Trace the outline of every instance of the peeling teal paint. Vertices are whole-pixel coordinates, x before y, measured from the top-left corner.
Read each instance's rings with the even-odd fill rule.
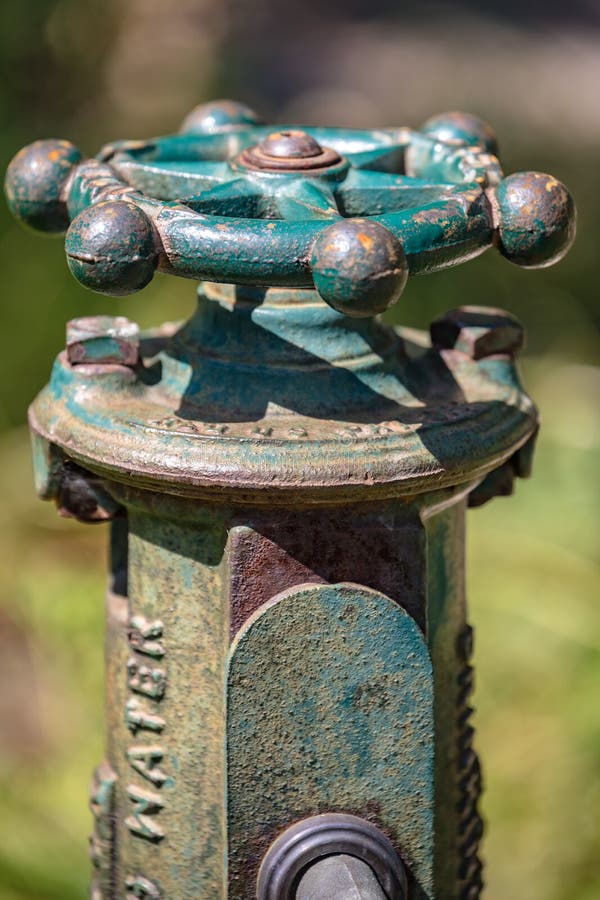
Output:
[[[41,231],[65,231],[68,265],[82,284],[111,296],[142,290],[157,271],[203,280],[193,318],[140,335],[128,320],[99,316],[72,322],[48,384],[29,409],[37,491],[83,522],[113,519],[107,617],[107,761],[99,768],[112,792],[93,795],[96,823],[94,900],[250,900],[269,844],[296,819],[336,810],[371,820],[391,839],[407,871],[409,900],[478,900],[482,886],[477,803],[482,783],[470,719],[471,639],[464,598],[464,510],[512,489],[514,477],[528,477],[538,423],[536,409],[520,383],[515,357],[524,340],[520,323],[501,311],[462,307],[445,313],[426,334],[386,326],[373,315],[400,298],[407,277],[461,263],[494,246],[511,261],[527,267],[549,264],[564,255],[575,235],[575,206],[566,188],[550,176],[532,172],[503,177],[492,129],[474,116],[451,112],[427,121],[420,130],[269,129],[244,105],[221,101],[194,109],[177,135],[106,145],[96,159],[85,159],[68,141],[41,141],[17,154],[5,177],[8,203],[18,218]]]

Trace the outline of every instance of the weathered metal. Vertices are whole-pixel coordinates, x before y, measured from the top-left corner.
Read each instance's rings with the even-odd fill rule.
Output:
[[[139,360],[139,326],[124,317],[97,316],[74,319],[67,323],[66,340],[67,361],[72,365],[85,364],[106,364],[115,363],[135,367]]]
[[[315,900],[315,898],[326,896],[331,900],[347,900],[351,897],[358,897],[362,900],[385,900],[388,895],[381,886],[371,867],[360,858],[346,854],[336,854],[319,859],[309,867],[301,877],[295,895],[298,900]]]
[[[335,883],[342,878],[348,888],[348,879],[343,877],[349,872],[358,876],[375,900],[406,900],[407,886],[405,868],[393,845],[379,829],[361,818],[347,814],[329,813],[302,820],[284,830],[273,843],[261,864],[257,887],[257,900],[291,900],[295,897],[346,897],[355,897],[358,887],[353,878],[350,884],[350,892],[343,894]],[[342,863],[325,875],[318,862],[335,862]],[[351,863],[358,860],[366,864],[365,868],[356,870]],[[362,890],[358,895],[366,900],[367,895]],[[328,893],[324,892],[324,880]]]
[[[91,161],[66,142],[39,142],[16,156],[7,173],[7,195],[15,215],[41,230],[65,229],[68,265],[83,285],[118,296],[143,288],[157,270],[203,280],[192,319],[140,335],[128,319],[103,317],[73,320],[48,384],[30,408],[37,490],[81,521],[111,520],[111,573],[107,603],[107,756],[94,777],[93,900],[233,900],[326,897],[349,877],[359,896],[434,900],[475,900],[481,889],[479,793],[481,780],[470,718],[472,632],[467,624],[463,567],[465,507],[511,491],[514,478],[529,475],[538,414],[521,385],[514,359],[524,340],[521,325],[507,313],[472,306],[451,310],[431,325],[431,336],[383,324],[375,315],[399,299],[409,277],[467,260],[493,245],[518,265],[545,265],[566,253],[574,233],[574,207],[567,190],[549,176],[529,173],[503,178],[490,126],[464,113],[433,118],[419,130],[266,129],[245,106],[223,101],[193,110],[179,135],[108,145]]]
[[[339,165],[342,161],[341,155],[331,148],[321,146],[315,138],[305,132],[296,129],[271,133],[258,144],[245,148],[238,157],[238,163],[250,169],[256,169],[265,171],[314,173],[316,171]]]

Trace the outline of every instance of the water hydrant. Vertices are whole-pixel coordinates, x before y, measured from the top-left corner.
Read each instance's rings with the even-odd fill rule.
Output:
[[[78,318],[67,325],[67,344],[30,411],[37,491],[79,521],[110,521],[112,558],[106,609],[106,757],[95,773],[91,791],[93,900],[368,900],[473,900],[481,895],[479,796],[482,782],[471,727],[472,633],[467,620],[463,562],[465,509],[511,490],[514,476],[528,476],[538,422],[536,409],[521,385],[515,363],[524,331],[511,314],[475,305],[452,309],[432,323],[429,334],[386,325],[377,316],[399,300],[408,278],[469,260],[493,245],[511,262],[534,269],[561,259],[574,238],[575,207],[566,187],[549,175],[529,171],[503,177],[492,129],[473,115],[450,113],[432,118],[420,129],[269,128],[241,103],[217,102],[194,109],[175,136],[114,142],[88,160],[69,141],[39,141],[20,151],[9,167],[6,184],[12,212],[35,229],[66,233],[67,264],[83,286],[116,297],[143,289],[157,271],[199,280],[197,310],[189,321],[144,332],[123,316]]]

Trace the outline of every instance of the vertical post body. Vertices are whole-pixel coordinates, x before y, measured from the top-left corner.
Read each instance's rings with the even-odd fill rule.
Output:
[[[112,584],[108,602],[108,754],[93,780],[95,900],[253,900],[268,852],[289,826],[325,815],[356,817],[383,838],[406,871],[405,900],[476,900],[482,883],[477,848],[481,826],[476,807],[480,786],[479,764],[472,748],[470,640],[464,598],[464,519],[467,494],[479,492],[478,503],[495,492],[485,475],[524,473],[518,452],[536,429],[536,410],[522,390],[509,352],[478,361],[464,352],[395,332],[377,320],[355,323],[327,308],[310,292],[272,291],[255,296],[243,289],[203,287],[196,315],[180,329],[142,342],[140,367],[75,365],[59,356],[50,385],[32,407],[32,424],[45,449],[36,455],[44,496],[84,497],[86,516],[126,514],[127,528],[114,521]],[[261,900],[287,900],[287,895],[262,893]]]
[[[109,591],[107,641],[107,763],[114,776],[114,843],[112,847],[112,893],[100,894],[104,898],[176,898],[224,897],[225,781],[225,722],[223,676],[227,647],[228,615],[227,592],[223,577],[223,530],[215,516],[205,512],[204,522],[173,521],[136,508],[128,509],[128,527],[119,537],[127,542],[128,568],[127,597]]]
[[[420,885],[409,873],[409,897],[457,900],[464,896],[460,873],[464,863],[460,829],[462,643],[466,629],[463,578],[464,503],[456,491],[406,502],[331,506],[321,509],[222,507],[165,497],[166,503],[129,491],[128,529],[120,525],[114,555],[118,572],[127,541],[128,583],[117,573],[108,598],[107,661],[107,770],[114,779],[114,828],[110,873],[100,898],[215,898],[247,900],[254,897],[258,867],[274,837],[288,825],[307,816],[333,811],[357,814],[381,828],[404,859],[412,821],[388,794],[425,790],[434,800],[430,827],[420,858],[432,873],[432,882]],[[228,654],[247,628],[279,595],[309,586],[347,583],[381,593],[409,615],[428,647],[433,662],[435,745],[421,750],[432,755],[431,784],[417,787],[410,780],[414,759],[403,758],[400,733],[380,784],[344,776],[336,799],[325,786],[320,795],[300,767],[277,783],[277,737],[269,733],[268,716],[260,740],[273,749],[271,759],[246,753],[240,769],[235,732],[226,746]],[[301,671],[294,672],[285,655],[273,669],[273,678],[285,677],[293,719],[295,681],[302,690]],[[329,651],[318,616],[298,640],[319,642],[325,659]],[[371,719],[365,706],[364,724],[375,744],[385,740],[380,720]],[[317,732],[310,737],[325,766],[329,749]],[[352,687],[356,675],[350,668],[342,675]],[[248,783],[248,758],[254,775]]]
[[[107,757],[93,777],[92,900],[174,900],[254,897],[258,868],[258,900],[292,900],[296,870],[281,891],[281,862],[295,840],[321,838],[324,812],[332,846],[352,857],[356,835],[371,843],[372,869],[391,900],[475,900],[480,891],[478,796],[481,784],[470,719],[472,633],[466,622],[464,592],[464,508],[510,491],[513,479],[529,472],[538,414],[521,386],[514,359],[524,340],[520,323],[501,311],[461,306],[432,323],[428,337],[390,328],[373,317],[399,299],[408,276],[458,263],[493,245],[518,266],[535,267],[560,260],[575,237],[575,207],[566,187],[542,172],[503,176],[494,133],[484,121],[458,112],[433,117],[420,130],[264,132],[255,113],[240,104],[222,102],[195,109],[177,136],[109,145],[92,161],[66,141],[36,142],[16,155],[7,172],[7,200],[16,216],[41,231],[65,230],[68,265],[85,287],[121,296],[146,286],[156,270],[218,281],[200,288],[198,314],[179,330],[168,327],[139,342],[137,326],[117,316],[72,321],[51,379],[30,410],[39,494],[84,522],[128,515],[113,528],[113,573],[107,601]]]

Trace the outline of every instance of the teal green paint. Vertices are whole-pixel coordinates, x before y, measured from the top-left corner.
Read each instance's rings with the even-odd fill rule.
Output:
[[[543,267],[552,264],[565,255],[574,240],[576,223],[576,213],[574,203],[565,186],[551,176],[540,173],[517,173],[506,178],[498,187],[497,198],[500,216],[499,243],[500,250],[510,261],[527,268]]]
[[[226,536],[223,523],[216,511],[196,508],[192,522],[180,515],[176,521],[153,507],[152,498],[143,496],[139,502],[127,497],[128,613],[118,637],[122,656],[110,674],[108,720],[110,761],[118,776],[115,795],[116,841],[119,851],[113,862],[115,879],[120,891],[101,900],[117,900],[128,875],[140,873],[160,887],[162,899],[194,900],[223,897],[225,809],[223,803],[226,776],[223,757],[225,718],[222,684],[228,643],[228,608],[223,557]],[[165,837],[156,842],[140,839],[126,825],[132,806],[128,791],[130,785],[151,791],[161,802],[161,809],[150,818]],[[132,656],[140,663],[161,671],[166,686],[159,700],[128,690],[127,665]],[[127,763],[127,752],[132,746],[159,746],[163,754],[160,766],[167,778],[160,786],[153,785]],[[134,615],[161,624],[161,655],[153,658],[141,652],[136,655],[128,641]],[[162,724],[157,732],[141,729],[133,735],[126,725],[124,715],[125,702],[134,698],[145,711],[160,717]]]
[[[503,175],[499,160],[479,146],[449,144],[439,141],[427,134],[415,133],[407,152],[410,162],[411,171],[417,178],[426,178],[431,181],[458,184],[476,182],[485,187],[495,185],[502,179]]]
[[[248,898],[247,867],[253,844],[266,834],[273,834],[305,816],[330,811],[367,815],[393,839],[421,891],[411,896],[433,897],[433,759],[434,749],[433,684],[430,657],[422,635],[412,618],[385,595],[354,585],[302,586],[277,597],[249,620],[232,646],[229,665],[227,710],[230,873],[230,899]]]
[[[6,190],[13,212],[31,224],[51,231],[73,219],[65,242],[71,272],[87,287],[111,295],[125,295],[148,285],[156,268],[171,274],[226,283],[303,288],[315,286],[330,305],[351,315],[374,315],[399,298],[404,282],[389,286],[384,299],[379,295],[390,267],[386,252],[380,252],[392,238],[382,237],[364,248],[369,262],[355,268],[344,278],[332,279],[317,250],[323,229],[331,222],[368,218],[373,226],[383,226],[399,241],[411,276],[464,262],[496,243],[503,254],[522,266],[546,265],[562,256],[574,238],[574,204],[565,188],[549,177],[532,172],[504,179],[491,130],[480,119],[453,113],[427,122],[421,132],[404,129],[361,131],[307,127],[306,134],[329,163],[310,165],[295,169],[293,158],[275,170],[261,148],[269,146],[270,127],[257,125],[243,108],[224,113],[222,107],[193,116],[183,133],[142,141],[119,141],[103,148],[96,159],[80,163],[76,149],[62,142],[39,142],[14,160],[7,175]],[[540,178],[553,185],[550,198],[540,190]],[[254,165],[255,151],[263,162]],[[35,169],[41,159],[42,177]]]
[[[498,155],[498,143],[495,133],[487,122],[472,114],[455,111],[436,115],[430,118],[421,126],[420,131],[432,138],[444,143],[465,144],[470,146],[481,147],[491,155]]]
[[[118,296],[142,289],[157,271],[201,280],[198,309],[189,322],[142,335],[139,350],[124,337],[121,356],[106,318],[58,357],[49,384],[31,406],[36,484],[41,496],[73,504],[109,496],[100,512],[114,516],[112,579],[107,601],[107,776],[114,785],[113,833],[96,849],[103,874],[102,900],[141,890],[150,900],[248,898],[267,843],[296,817],[343,809],[375,821],[394,840],[409,869],[409,900],[478,898],[482,871],[477,857],[479,772],[468,719],[472,675],[463,586],[463,506],[481,502],[529,471],[538,413],[519,382],[514,356],[520,345],[520,327],[475,312],[476,325],[449,313],[428,336],[383,325],[373,314],[399,299],[406,278],[463,262],[493,246],[519,266],[547,265],[564,255],[575,234],[575,205],[563,184],[540,172],[503,176],[490,126],[471,116],[455,112],[430,119],[419,131],[309,128],[278,171],[277,140],[247,107],[220,100],[192,111],[178,135],[113,143],[87,161],[69,142],[40,141],[18,154],[6,175],[10,208],[24,223],[44,231],[66,230],[67,259],[75,277],[94,290]],[[378,533],[381,546],[368,556],[388,571],[384,530],[391,507],[420,537],[395,558],[390,596],[349,584],[299,587],[261,606],[285,585],[319,577],[332,545],[349,568],[330,581],[367,581],[354,569],[369,535]],[[128,765],[146,746],[167,770],[165,777]],[[261,549],[246,557],[234,539],[243,529]],[[292,519],[304,543],[285,550]],[[233,612],[240,630],[227,663]],[[225,885],[227,840],[231,849],[231,890]],[[148,783],[161,797],[131,798]],[[142,823],[139,803],[156,807]]]
[[[68,227],[69,219],[62,195],[65,183],[72,170],[83,159],[80,151],[68,141],[56,140],[36,142],[21,150],[10,163],[6,174],[5,187],[8,204],[13,214],[31,228],[52,233],[61,233]]]
[[[149,355],[142,335],[143,367],[69,365],[64,354],[56,361],[50,383],[32,407],[35,425],[50,443],[62,446],[81,464],[125,482],[196,495],[218,488],[226,494],[232,468],[261,504],[267,489],[270,503],[276,492],[336,493],[339,489],[363,497],[428,489],[429,478],[435,477],[439,486],[471,479],[494,468],[536,428],[536,411],[518,383],[514,360],[508,356],[478,362],[459,352],[443,358],[437,350],[405,343],[402,336],[374,318],[351,319],[332,310],[312,292],[237,290],[206,285],[200,290],[197,314]]]

